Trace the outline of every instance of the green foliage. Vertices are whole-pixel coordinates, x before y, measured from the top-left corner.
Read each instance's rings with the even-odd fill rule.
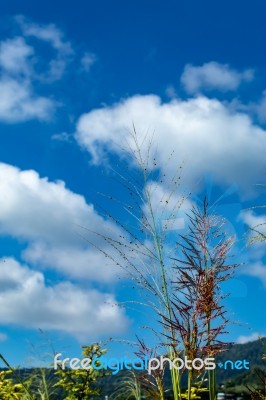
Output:
[[[0,392],[2,400],[14,399],[35,400],[35,398],[30,394],[29,387],[32,380],[28,377],[23,380],[17,372],[16,369],[13,369],[2,354],[0,354],[0,361],[1,359],[9,370],[4,370],[0,372]],[[11,378],[7,379],[7,375],[9,375],[11,374],[14,376]],[[12,378],[16,379],[16,383]]]
[[[96,385],[97,381],[107,373],[103,369],[97,370],[93,368],[87,369],[80,369],[76,370],[66,369],[60,369],[55,373],[59,378],[59,382],[55,385],[62,388],[66,394],[65,400],[85,400],[100,394],[100,389]],[[107,350],[101,349],[100,345],[97,343],[90,346],[84,346],[82,352],[83,358],[87,358],[91,359],[91,362],[105,354]],[[95,365],[99,367],[100,362],[96,360]]]
[[[182,399],[201,399],[203,394],[209,391],[208,390],[207,388],[201,388],[196,386],[192,386],[189,394],[189,390],[187,388],[186,392],[181,394]]]
[[[30,376],[31,380],[30,391],[38,395],[38,399],[43,400],[58,400],[59,388],[56,387],[57,380],[52,370],[45,368],[39,368],[32,370]]]
[[[8,370],[6,371],[1,371],[0,374],[0,396],[1,400],[19,400],[26,399],[25,395],[25,391],[23,385],[20,383],[14,383],[13,379],[9,377],[8,376],[12,374],[12,370]]]

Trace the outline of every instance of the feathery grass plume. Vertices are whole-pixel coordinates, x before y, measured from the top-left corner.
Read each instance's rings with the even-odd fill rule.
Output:
[[[144,371],[139,373],[137,377],[138,381],[140,382],[144,392],[153,399],[158,400],[165,400],[165,394],[166,390],[164,384],[165,364],[162,368],[157,368],[150,371],[152,372]],[[135,353],[138,358],[151,360],[152,359],[158,359],[159,357],[158,347],[154,347],[152,348],[147,346],[144,341],[138,338],[138,349]]]
[[[188,218],[189,222],[187,235],[181,235],[178,244],[178,258],[175,258],[178,275],[176,282],[177,293],[171,303],[172,313],[171,319],[164,316],[164,324],[167,328],[171,327],[178,334],[182,341],[184,354],[189,359],[212,357],[225,350],[227,344],[220,340],[220,335],[224,333],[228,320],[222,302],[226,295],[221,292],[221,283],[230,279],[238,264],[230,262],[231,252],[234,242],[234,237],[228,237],[224,229],[224,221],[212,213],[205,198],[202,209],[194,206]],[[215,370],[208,370],[208,379],[209,395],[211,400],[216,398]],[[193,379],[203,372],[192,367],[188,372],[188,399],[192,398],[192,389]],[[171,346],[171,336],[167,337]]]
[[[171,320],[172,316],[171,302],[173,294],[173,283],[175,274],[174,263],[171,258],[175,253],[176,236],[172,230],[179,212],[187,201],[189,195],[181,194],[181,178],[183,165],[178,166],[176,174],[172,178],[160,173],[156,155],[156,150],[147,136],[140,138],[134,127],[131,137],[131,141],[128,145],[131,150],[131,161],[130,168],[125,167],[123,172],[114,171],[115,175],[127,192],[128,202],[123,202],[113,196],[106,196],[113,204],[119,204],[119,212],[125,211],[125,218],[117,217],[99,206],[102,212],[115,224],[119,231],[112,231],[110,235],[94,232],[97,241],[88,241],[101,252],[115,265],[119,266],[124,271],[132,286],[140,290],[141,301],[132,300],[129,304],[151,307],[154,312],[153,317],[155,322],[164,316]],[[172,359],[176,358],[178,354],[178,345],[179,339],[171,325],[165,326],[162,331],[157,332],[158,340],[162,341],[166,332],[171,338],[171,343],[176,345],[167,348],[168,357]],[[174,396],[175,400],[181,399],[180,380],[179,370],[172,369],[171,373]],[[175,154],[174,150],[165,163],[171,162]]]
[[[56,381],[51,369],[45,368],[41,368],[34,371],[33,372],[32,377],[31,390],[35,393],[37,393],[40,399],[41,400],[54,400],[58,399],[58,389],[54,386],[56,385]]]
[[[37,394],[40,400],[57,400],[60,396],[60,390],[56,386],[57,380],[54,371],[51,367],[52,360],[56,354],[54,346],[47,332],[46,332],[39,328],[39,332],[43,340],[37,344],[29,342],[31,353],[27,361],[31,365],[38,365],[38,367],[33,367],[29,370],[30,388],[31,393]]]
[[[142,398],[142,394],[140,384],[137,376],[135,372],[131,371],[127,371],[126,376],[121,379],[118,385],[115,390],[110,396],[110,400],[130,400],[134,399],[137,400],[141,400]]]

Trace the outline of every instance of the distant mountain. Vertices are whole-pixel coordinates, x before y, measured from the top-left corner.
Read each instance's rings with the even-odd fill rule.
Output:
[[[262,359],[263,354],[266,354],[266,338],[242,344],[235,344],[229,347],[227,351],[221,354],[217,359],[217,364],[222,363],[223,365],[221,368],[217,367],[217,383],[219,384],[223,383],[228,380],[234,380],[241,376],[251,376],[251,372],[256,368],[265,369],[266,365],[266,361]],[[242,361],[246,360],[249,364],[249,370],[244,369],[237,370],[236,368],[232,369],[232,365],[229,361],[226,365],[227,369],[224,369],[224,364],[228,360],[235,362],[239,360]]]

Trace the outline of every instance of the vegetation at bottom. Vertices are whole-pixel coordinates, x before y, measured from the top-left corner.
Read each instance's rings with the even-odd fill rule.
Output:
[[[107,395],[109,400],[156,399],[156,395],[152,394],[143,383],[143,372],[122,370],[116,375],[112,375],[110,371],[72,370],[61,370],[55,371],[51,368],[36,368],[32,369],[0,369],[0,400],[31,400],[65,400],[88,399],[105,399]],[[266,361],[259,355],[263,354],[266,343],[266,338],[243,344],[234,344],[218,358],[216,362],[223,362],[228,359],[235,360],[249,360],[251,369],[246,371],[227,369],[217,369],[217,384],[216,391],[226,393],[240,395],[244,398],[265,399],[263,395],[265,388]],[[173,399],[170,370],[166,367],[163,378],[166,399]],[[102,350],[99,344],[83,347],[83,357],[104,355],[106,350]],[[204,400],[209,398],[208,389],[200,390],[194,385],[191,392],[192,399],[200,398]],[[187,378],[184,373],[181,382],[181,392],[182,399],[187,399]]]

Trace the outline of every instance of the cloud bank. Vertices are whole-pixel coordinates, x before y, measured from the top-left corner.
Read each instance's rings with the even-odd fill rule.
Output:
[[[79,279],[85,279],[96,282],[110,282],[117,279],[117,275],[120,271],[101,252],[87,242],[91,242],[108,253],[113,253],[108,244],[93,232],[99,232],[100,226],[102,235],[114,237],[119,236],[120,230],[111,222],[106,220],[97,213],[92,204],[87,204],[83,196],[74,193],[65,187],[64,182],[51,182],[46,178],[41,178],[35,170],[22,171],[15,167],[0,162],[0,234],[14,237],[25,243],[26,247],[23,256],[26,261],[44,268],[51,268],[68,277]],[[87,228],[86,232],[81,227]],[[87,241],[82,238],[81,233]]]
[[[254,124],[248,114],[242,112],[232,111],[227,105],[216,99],[212,99],[202,96],[185,100],[175,99],[165,103],[157,95],[136,95],[113,105],[91,111],[82,115],[77,123],[76,136],[77,142],[91,154],[93,164],[102,164],[106,151],[113,151],[120,155],[126,155],[122,147],[126,148],[127,143],[134,146],[130,133],[131,128],[130,124],[133,120],[141,140],[145,134],[154,133],[154,142],[158,148],[157,157],[159,166],[165,174],[173,175],[177,164],[185,160],[184,179],[188,185],[197,185],[203,182],[205,174],[212,174],[214,182],[225,187],[232,184],[237,185],[241,193],[246,195],[253,190],[255,181],[257,182],[265,171],[266,133],[262,128]],[[175,155],[173,164],[166,162],[174,149]]]
[[[123,310],[115,306],[116,301],[113,295],[108,293],[102,293],[94,289],[83,289],[69,282],[65,281],[57,284],[49,285],[45,282],[44,275],[40,272],[30,269],[27,265],[22,265],[12,258],[0,259],[0,267],[1,271],[0,284],[1,293],[0,302],[0,322],[3,324],[17,326],[21,325],[28,328],[63,331],[74,336],[80,341],[89,340],[97,340],[107,334],[112,335],[124,332],[129,327],[129,321],[126,317]],[[5,336],[0,336],[0,341],[5,339]]]

